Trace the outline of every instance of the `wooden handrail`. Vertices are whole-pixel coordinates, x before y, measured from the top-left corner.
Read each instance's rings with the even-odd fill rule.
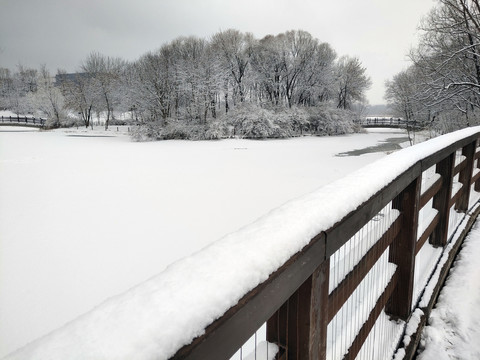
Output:
[[[217,360],[229,358],[251,335],[257,329],[304,283],[325,260],[325,235],[322,233],[317,236],[300,252],[295,255],[265,281],[247,294],[232,308],[219,319],[205,329],[205,335],[194,340],[193,343],[181,349],[172,359],[206,359]],[[212,354],[212,349],[216,350]]]
[[[479,189],[480,173],[473,175],[473,167],[480,168],[478,152],[476,150],[479,131],[442,148],[416,161],[405,171],[334,225],[315,236],[306,247],[292,257],[266,281],[248,293],[219,319],[206,328],[204,334],[178,351],[172,359],[228,359],[263,323],[267,322],[267,340],[276,343],[282,349],[279,355],[289,359],[324,359],[326,354],[326,332],[327,326],[387,248],[389,248],[389,261],[396,264],[396,270],[347,351],[345,358],[354,358],[364,342],[380,313],[384,308],[392,317],[407,320],[412,310],[415,261],[416,256],[429,239],[432,246],[446,246],[450,208],[455,205],[457,211],[467,211],[471,186]],[[389,204],[400,212],[399,216],[329,294],[329,281],[330,257],[334,254],[383,209]],[[417,240],[419,210],[432,200],[433,208],[438,211]],[[420,195],[420,185],[423,172],[434,166],[440,177]],[[458,174],[462,189],[452,196],[453,177]],[[460,149],[465,159],[454,167],[455,152]]]

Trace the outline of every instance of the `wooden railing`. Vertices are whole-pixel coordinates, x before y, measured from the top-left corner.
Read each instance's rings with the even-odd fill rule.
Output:
[[[419,129],[423,127],[417,122],[408,122],[402,118],[384,117],[377,117],[371,118],[365,118],[358,121],[358,124],[365,128],[385,127],[398,128],[406,128]]]
[[[18,126],[18,125],[22,126],[39,127],[44,127],[47,119],[32,117],[34,116],[0,116],[0,125],[13,125]]]
[[[180,349],[171,359],[228,359],[266,322],[266,341],[279,345],[276,359],[325,359],[336,358],[353,359],[368,346],[390,346],[394,351],[402,336],[406,322],[419,302],[426,280],[434,270],[442,251],[470,205],[473,192],[480,190],[480,176],[477,145],[480,132],[474,132],[412,163],[406,170],[333,226],[318,233],[305,247],[286,262],[264,282],[248,293],[233,307],[206,328],[204,335],[193,340],[191,344]],[[422,272],[416,270],[422,263],[429,264]],[[370,338],[375,330],[378,335],[374,343]],[[375,349],[375,358],[384,358]]]

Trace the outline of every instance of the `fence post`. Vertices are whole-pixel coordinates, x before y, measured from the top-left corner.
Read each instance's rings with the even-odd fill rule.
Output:
[[[477,140],[477,143],[475,148],[474,159],[476,159],[476,168],[479,169],[480,169],[480,161],[477,155],[477,147],[479,144],[479,140]],[[474,189],[475,191],[480,192],[480,179],[475,182]]]
[[[415,260],[415,251],[417,238],[419,205],[421,182],[421,174],[393,200],[393,208],[398,209],[403,215],[403,221],[401,231],[390,247],[389,261],[397,265],[398,277],[398,282],[386,306],[386,312],[394,318],[398,318],[403,320],[407,320],[410,314],[413,295]]]
[[[465,213],[468,210],[472,176],[475,151],[476,147],[476,139],[475,141],[467,145],[462,148],[462,153],[466,158],[466,166],[460,171],[459,176],[459,182],[463,185],[462,194],[455,204],[455,209]]]
[[[452,153],[436,165],[436,171],[442,178],[442,186],[433,199],[433,208],[437,210],[439,214],[439,223],[435,228],[430,238],[430,242],[433,246],[442,247],[446,245],[448,236],[448,231],[450,211],[450,202],[452,190],[453,175],[455,159],[455,152]]]
[[[313,273],[312,280],[312,292],[310,308],[309,350],[310,360],[322,360],[326,359],[327,345],[328,307],[329,283],[330,259],[328,259]]]
[[[278,344],[281,353],[284,349],[284,358],[287,360],[325,360],[326,356],[326,348],[328,312],[328,308],[327,304],[328,298],[329,274],[330,264],[327,258],[315,271],[271,318],[267,322],[267,341]]]

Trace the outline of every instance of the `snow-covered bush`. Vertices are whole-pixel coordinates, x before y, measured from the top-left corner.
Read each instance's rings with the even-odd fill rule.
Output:
[[[198,139],[203,131],[203,127],[201,127],[195,124],[185,123],[184,122],[171,120],[172,121],[168,121],[167,125],[161,128],[160,133],[160,139],[165,140],[172,140],[176,139],[181,140],[186,140],[188,139],[193,140]]]
[[[213,140],[220,139],[228,137],[230,137],[231,133],[231,131],[225,121],[219,120],[213,120],[215,121],[210,121],[207,125],[204,135],[205,140]]]
[[[238,106],[228,114],[228,120],[234,127],[235,131],[235,135],[245,138],[259,139],[268,138],[283,138],[292,136],[293,134],[291,127],[285,117],[280,116],[271,110],[264,109],[256,105],[250,104],[243,104]]]
[[[131,136],[134,141],[143,141],[166,140],[201,140],[206,138],[206,127],[203,125],[192,123],[188,123],[172,119],[168,119],[166,125],[161,122],[150,122],[142,124],[132,130]],[[212,139],[214,138],[212,134]]]
[[[143,142],[144,141],[148,141],[161,140],[161,135],[160,137],[161,129],[159,123],[153,122],[145,123],[132,128],[131,134],[131,138],[135,141]]]
[[[234,136],[252,139],[279,138],[285,138],[309,132],[320,135],[336,135],[357,132],[362,129],[354,123],[355,113],[346,110],[326,107],[306,108],[298,107],[275,109],[264,108],[258,105],[242,103],[219,118],[207,121],[206,125],[195,121],[168,119],[164,121],[147,122],[132,130],[132,138],[137,141],[180,139],[189,140],[205,140],[220,139]]]
[[[287,128],[289,127],[291,131],[295,134],[303,134],[309,127],[309,120],[310,116],[308,110],[304,107],[293,106],[293,107],[289,109],[285,109],[277,113],[277,123],[281,122],[284,124],[288,124]]]
[[[361,131],[361,129],[358,125],[354,123],[355,118],[355,114],[350,111],[342,109],[329,107],[316,107],[310,109],[309,122],[314,133],[321,135],[341,135]]]

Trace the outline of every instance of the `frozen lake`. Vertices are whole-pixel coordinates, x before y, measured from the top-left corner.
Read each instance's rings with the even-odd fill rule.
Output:
[[[126,136],[112,131],[107,134],[62,131],[42,132],[11,128],[0,128],[0,353],[1,357],[30,341],[49,332],[90,309],[112,295],[122,292],[160,272],[170,263],[251,222],[260,216],[291,199],[309,192],[385,155],[383,151],[354,156],[336,155],[379,145],[388,139],[405,138],[402,130],[371,130],[367,133],[336,137],[309,137],[269,141],[229,140],[205,142],[170,141],[149,143],[134,143]]]

